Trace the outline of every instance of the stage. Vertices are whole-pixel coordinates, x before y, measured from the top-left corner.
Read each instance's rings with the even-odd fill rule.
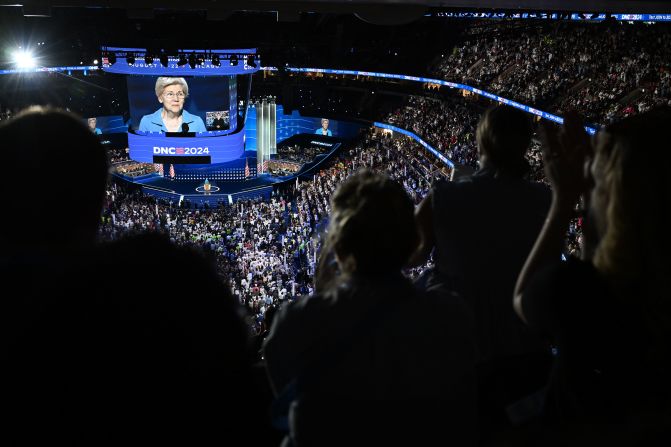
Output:
[[[139,180],[134,183],[147,187],[155,188],[171,192],[180,195],[204,195],[208,193],[204,192],[199,192],[195,189],[202,186],[204,182],[203,180],[172,180],[157,175],[151,177]],[[215,192],[211,192],[210,195],[216,194],[223,195],[233,194],[263,187],[270,186],[283,181],[283,179],[262,174],[256,178],[252,178],[247,180],[233,182],[231,181],[221,182],[210,180],[211,185],[220,188]]]
[[[274,175],[268,172],[257,174],[254,153],[248,152],[246,157],[238,160],[235,167],[222,168],[222,164],[210,166],[200,165],[196,166],[190,165],[175,166],[172,176],[165,174],[165,167],[162,174],[154,173],[133,178],[118,174],[113,175],[122,181],[133,184],[142,189],[144,193],[169,202],[201,207],[205,206],[212,207],[231,205],[237,201],[258,198],[269,199],[275,189],[281,185],[290,185],[298,178],[309,179],[338,152],[344,140],[339,138],[317,136],[309,134],[299,134],[284,141],[278,145],[278,152],[267,164],[271,164],[283,152],[285,147],[306,147],[318,145],[322,153],[310,153],[310,157],[303,160],[299,170],[288,175]],[[222,169],[230,169],[232,173],[227,173]],[[246,174],[245,164],[250,169]],[[252,164],[246,161],[253,160]],[[208,185],[204,185],[207,179]]]

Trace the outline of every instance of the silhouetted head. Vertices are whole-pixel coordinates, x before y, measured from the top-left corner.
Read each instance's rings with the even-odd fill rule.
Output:
[[[418,235],[414,217],[414,205],[402,187],[385,175],[363,170],[351,176],[337,188],[331,200],[331,213],[327,240],[323,251],[318,279],[322,284],[326,281],[326,262],[331,251],[336,255],[341,271],[346,274],[356,273],[365,275],[399,272],[418,243]]]
[[[533,131],[531,119],[526,113],[508,106],[499,105],[486,111],[479,122],[476,132],[481,168],[490,169],[498,173],[513,176],[523,176],[529,169],[525,156],[530,144]]]
[[[0,176],[0,190],[4,199],[3,207],[8,217],[0,220],[0,242],[12,251],[31,247],[78,246],[92,243],[95,238],[103,202],[108,173],[108,164],[105,152],[98,139],[81,119],[70,113],[52,108],[32,107],[20,113],[14,118],[0,125],[0,142],[3,146],[3,172]]]

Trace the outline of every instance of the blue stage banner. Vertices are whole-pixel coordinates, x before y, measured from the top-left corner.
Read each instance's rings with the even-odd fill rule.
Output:
[[[406,130],[386,123],[374,122],[373,125],[379,128],[391,130],[402,134],[410,137],[416,141],[440,160],[451,168],[454,168],[454,163],[450,160],[443,154],[434,148],[425,141],[420,137],[412,132]]]
[[[200,157],[207,156],[211,157],[211,163],[222,163],[240,158],[244,153],[244,132],[240,132],[224,136],[182,137],[168,137],[163,134],[137,135],[133,133],[128,133],[128,142],[130,150],[130,158],[139,162],[153,163],[153,156],[194,157]]]

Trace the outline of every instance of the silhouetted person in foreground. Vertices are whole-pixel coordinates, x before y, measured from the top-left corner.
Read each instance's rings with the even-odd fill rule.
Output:
[[[77,116],[61,110],[38,107],[33,107],[18,114],[11,120],[4,122],[0,126],[0,142],[3,146],[4,167],[0,180],[0,190],[4,196],[3,204],[10,217],[0,220],[0,243],[5,254],[12,255],[34,251],[38,254],[74,252],[92,246],[95,242],[107,181],[108,162],[104,149],[97,138]]]
[[[15,144],[14,167],[33,174],[19,176],[24,179],[32,177],[37,185],[47,184],[52,187],[32,203],[11,198],[8,210],[15,212],[17,219],[3,219],[3,239],[12,249],[3,266],[3,274],[9,273],[14,293],[3,294],[3,369],[2,406],[6,417],[3,438],[11,444],[38,445],[55,443],[68,445],[181,444],[230,443],[248,436],[245,444],[264,445],[265,412],[259,405],[250,368],[248,330],[241,318],[241,309],[215,271],[214,266],[199,253],[172,245],[165,237],[147,234],[97,246],[95,239],[107,174],[104,152],[95,138],[77,118],[64,112],[39,109],[18,116],[0,129],[3,144]],[[3,194],[11,185],[7,176],[3,177]]]
[[[286,444],[298,446],[362,445],[425,445],[429,443],[470,445],[475,437],[474,350],[467,311],[458,297],[434,291],[419,292],[401,274],[401,269],[416,246],[418,239],[411,201],[401,186],[382,175],[363,171],[346,180],[332,196],[329,229],[317,275],[317,294],[279,308],[264,350],[270,382],[276,394],[283,397],[293,381],[297,393],[290,406],[288,415],[289,435]]]
[[[32,321],[44,310],[43,301],[54,296],[75,261],[89,255],[95,244],[108,174],[108,164],[104,149],[98,139],[78,117],[65,111],[33,106],[0,125],[0,143],[3,147],[3,172],[0,176],[0,192],[3,197],[3,217],[0,221],[0,273],[5,291],[0,314],[3,339],[9,343],[32,326]]]
[[[498,106],[486,111],[479,122],[476,133],[481,168],[473,175],[453,181],[437,183],[418,208],[416,215],[422,237],[421,247],[415,255],[412,264],[424,262],[434,247],[435,272],[429,282],[442,284],[461,295],[473,314],[478,352],[480,433],[485,437],[493,425],[506,424],[505,407],[542,387],[550,364],[549,349],[523,323],[515,313],[510,301],[516,279],[540,229],[550,204],[550,192],[547,187],[523,179],[530,168],[525,158],[532,136],[532,125],[527,113],[506,106]],[[554,255],[559,260],[560,254],[558,247]]]
[[[545,424],[545,445],[592,445],[596,442],[612,445],[667,445],[671,434],[671,265],[667,260],[671,249],[671,189],[668,177],[655,172],[656,165],[665,168],[671,164],[668,138],[663,132],[671,123],[671,108],[661,108],[611,124],[598,133],[592,145],[576,116],[567,115],[562,131],[545,126],[544,157],[546,173],[552,185],[553,201],[544,226],[518,280],[515,295],[515,306],[518,313],[530,326],[557,344],[558,352],[541,413]],[[582,259],[571,258],[562,263],[550,256],[564,241],[569,221],[581,196],[584,204],[585,235]]]

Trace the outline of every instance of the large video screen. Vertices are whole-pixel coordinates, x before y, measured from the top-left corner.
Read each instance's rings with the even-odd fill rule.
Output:
[[[201,77],[135,76],[129,76],[127,80],[131,120],[130,127],[133,131],[158,133],[213,132],[235,130],[231,125],[231,114],[237,114],[236,102],[231,103],[231,84],[235,81],[233,76]]]

